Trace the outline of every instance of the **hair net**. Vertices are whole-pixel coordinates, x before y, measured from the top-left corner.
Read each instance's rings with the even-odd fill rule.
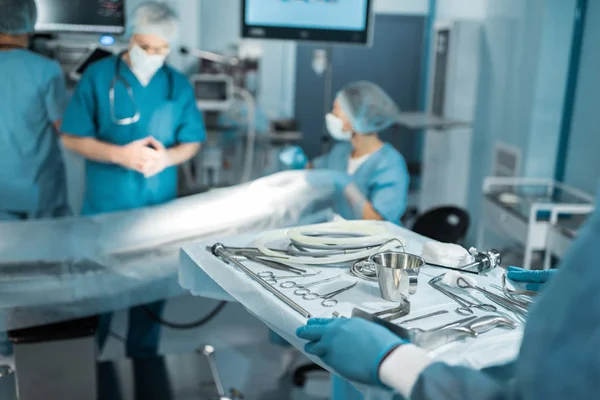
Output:
[[[37,19],[37,9],[35,0],[0,0],[0,29],[0,33],[12,35],[17,35],[30,33],[34,31],[34,27]]]
[[[178,16],[174,10],[166,4],[152,1],[140,4],[135,10],[131,19],[130,34],[150,34],[159,36],[169,42],[173,42],[176,38],[178,33],[179,23]]]
[[[377,133],[395,124],[398,120],[400,112],[394,101],[378,86],[373,83],[366,81],[358,81],[350,84],[343,88],[337,95],[336,100],[339,101],[341,108],[348,117],[355,132],[361,134]]]

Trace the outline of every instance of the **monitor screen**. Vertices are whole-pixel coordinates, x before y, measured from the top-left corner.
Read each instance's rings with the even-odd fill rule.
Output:
[[[197,100],[225,101],[228,100],[228,89],[227,82],[219,81],[197,81],[194,83],[195,87],[195,96]]]
[[[107,33],[119,34],[124,32],[125,26],[124,0],[36,0],[38,7],[38,20],[36,26],[36,30],[40,32],[74,32]]]
[[[242,27],[243,36],[250,38],[262,38],[338,42],[344,42],[360,44],[365,44],[369,43],[370,14],[373,0],[243,0],[244,5]]]

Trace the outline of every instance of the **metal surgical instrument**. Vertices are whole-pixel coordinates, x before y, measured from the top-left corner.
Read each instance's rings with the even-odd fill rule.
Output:
[[[409,319],[402,321],[398,322],[401,324],[405,324],[410,322],[414,322],[418,321],[432,317],[449,313],[447,310],[441,310],[439,311],[427,314],[417,317]]]
[[[377,312],[372,314],[373,316],[380,317],[387,321],[392,321],[405,316],[409,314],[411,305],[409,300],[404,299],[401,305],[393,308]],[[383,318],[386,314],[388,317]]]
[[[441,275],[431,279],[429,282],[430,286],[431,286],[443,294],[452,299],[459,304],[460,307],[456,308],[455,312],[461,315],[470,315],[474,313],[473,308],[479,309],[483,311],[491,312],[495,312],[498,310],[494,305],[490,304],[481,303],[477,304],[470,301],[440,286],[438,282],[442,279],[443,275]]]
[[[310,293],[303,296],[304,300],[309,300],[324,299],[320,304],[324,307],[332,307],[338,304],[338,301],[334,297],[342,293],[351,289],[357,285],[357,282],[344,288],[339,289],[330,293],[322,295],[315,293]]]
[[[280,287],[287,289],[296,288],[294,294],[298,296],[303,296],[308,294],[312,292],[308,288],[328,282],[332,281],[338,278],[339,276],[338,274],[337,276],[314,282],[305,285],[301,285],[293,281],[287,281],[280,284]]]
[[[296,275],[288,276],[275,276],[273,272],[269,271],[262,271],[264,272],[259,272],[258,275],[260,277],[266,282],[272,285],[277,285],[278,281],[283,279],[300,278],[310,277],[318,275],[322,272],[321,271],[317,272],[318,273],[299,275],[301,276]]]
[[[216,243],[211,250],[212,254],[229,264],[233,264],[252,279],[261,285],[261,286],[274,295],[288,306],[305,318],[310,318],[312,314],[272,286],[267,283],[259,276],[240,262],[234,258],[232,254],[227,251],[221,243]]]
[[[462,278],[457,279],[457,284],[462,288],[471,288],[483,293],[485,297],[494,303],[514,313],[519,320],[519,321],[524,323],[528,312],[528,303],[520,301],[493,293],[489,291],[479,287],[471,285]]]
[[[290,266],[277,261],[269,260],[261,258],[246,254],[244,255],[248,260],[265,266],[274,269],[287,272],[293,273],[299,275],[306,273],[307,271],[302,269]]]
[[[233,255],[234,258],[238,260],[249,260],[267,267],[274,269],[292,273],[299,275],[306,273],[306,270],[294,267],[291,266],[278,261],[266,258],[257,248],[249,248],[231,247],[223,246],[226,251]],[[212,251],[210,247],[207,247],[207,251]]]
[[[503,292],[507,297],[522,296],[534,297],[538,295],[538,292],[527,290],[515,290],[508,287],[507,282],[507,276],[505,272],[502,277],[502,290]]]

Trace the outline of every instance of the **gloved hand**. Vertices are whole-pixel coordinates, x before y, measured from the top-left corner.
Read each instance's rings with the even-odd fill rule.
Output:
[[[303,150],[298,146],[292,146],[285,149],[280,153],[279,158],[280,162],[287,167],[294,170],[299,169],[304,169],[308,163],[307,157]]]
[[[305,352],[319,357],[341,375],[345,378],[353,381],[366,384],[384,386],[381,382],[378,374],[380,365],[387,355],[397,347],[407,342],[383,327],[359,318],[351,319],[311,319],[306,326],[299,328],[296,333],[297,337],[310,341],[305,346]]]
[[[556,270],[526,270],[518,267],[510,266],[507,269],[507,278],[516,282],[522,282],[527,283],[526,288],[528,290],[534,291],[538,291],[542,288],[543,284],[550,280],[552,276],[559,272]]]

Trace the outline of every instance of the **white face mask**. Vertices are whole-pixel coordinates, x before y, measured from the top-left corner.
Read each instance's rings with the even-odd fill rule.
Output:
[[[341,141],[350,141],[352,138],[352,131],[345,131],[343,128],[343,121],[338,117],[330,113],[326,114],[326,125],[327,129],[332,137],[336,140]]]
[[[137,45],[134,45],[129,52],[130,59],[132,67],[132,72],[135,74],[139,81],[143,86],[147,86],[158,70],[163,66],[166,59],[166,55],[148,55],[143,49]]]

